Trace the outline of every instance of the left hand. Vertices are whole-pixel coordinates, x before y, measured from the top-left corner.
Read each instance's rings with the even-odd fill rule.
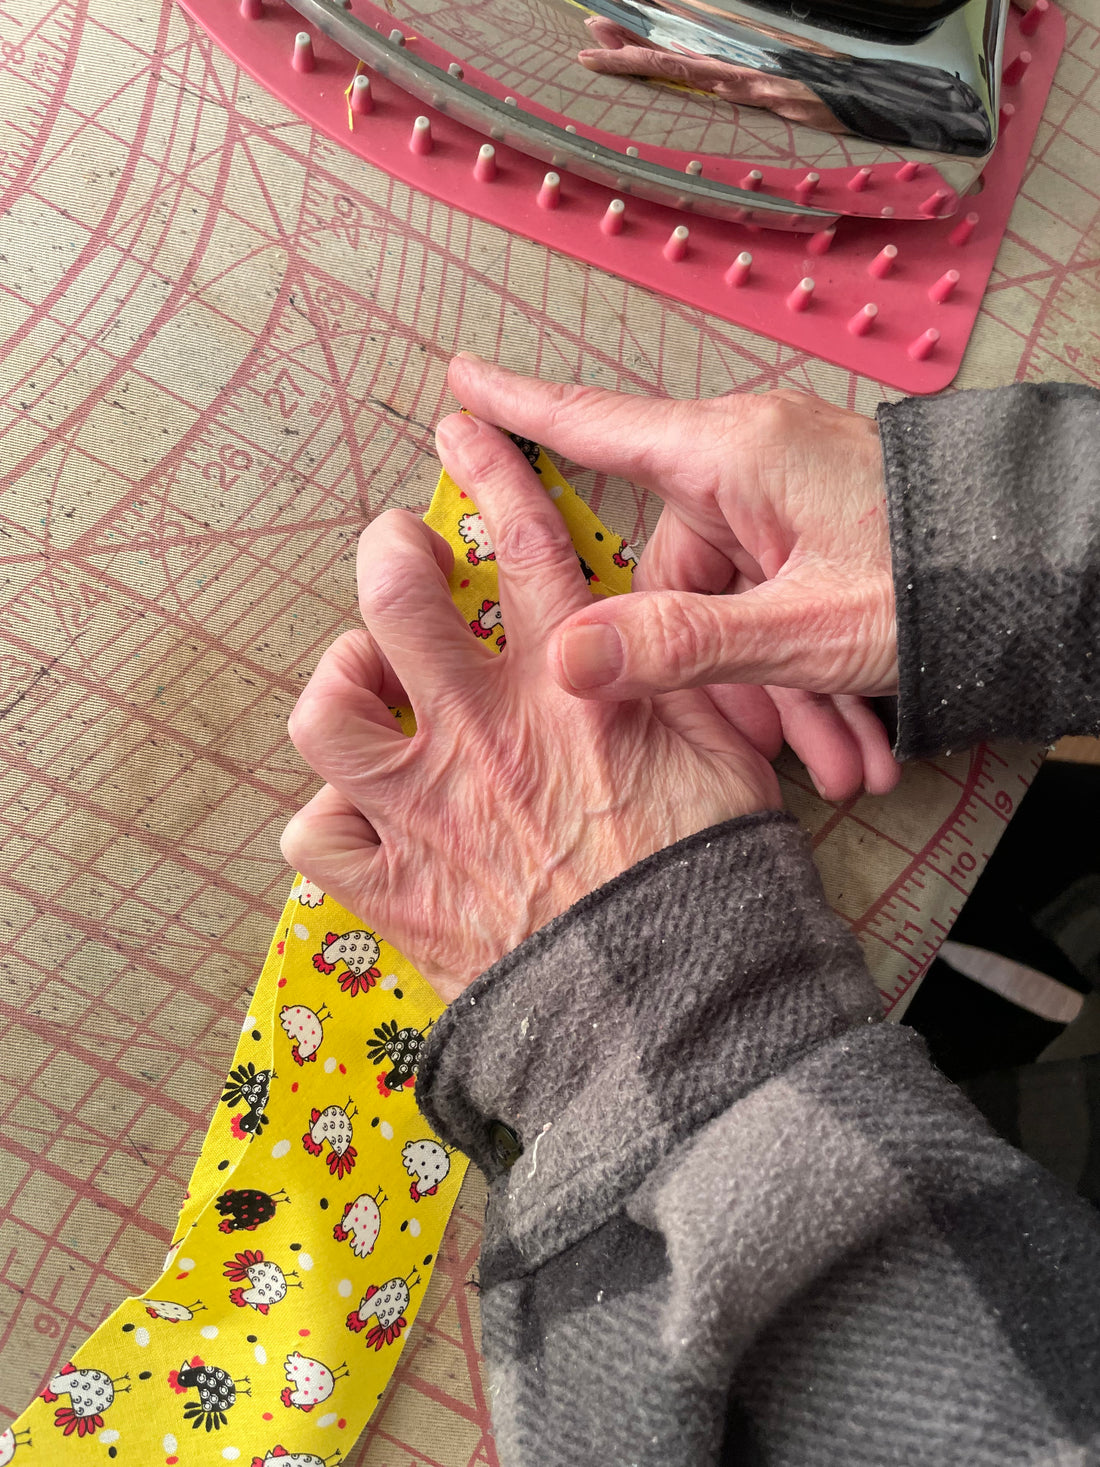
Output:
[[[507,952],[592,890],[663,847],[734,816],[779,806],[778,785],[770,766],[728,723],[702,688],[619,702],[579,701],[559,686],[548,669],[547,642],[562,620],[593,602],[563,520],[518,449],[493,428],[457,414],[440,424],[437,440],[443,464],[480,509],[495,546],[507,647],[498,657],[473,638],[446,585],[453,558],[447,543],[406,511],[388,511],[363,531],[358,552],[359,600],[366,629],[346,633],[323,657],[290,718],[290,735],[298,750],[327,783],[286,828],[281,847],[290,864],[379,929],[448,1001]],[[411,703],[418,725],[411,740],[398,731],[387,703]]]

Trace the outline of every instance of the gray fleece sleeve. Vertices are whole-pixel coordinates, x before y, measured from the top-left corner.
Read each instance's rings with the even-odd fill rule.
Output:
[[[1100,733],[1100,391],[1061,383],[1020,385],[884,404],[877,410],[886,476],[897,609],[899,682],[897,750],[900,757],[917,757],[969,746],[987,737],[1048,743],[1065,733]]]
[[[1100,1451],[1099,1231],[1093,1214],[1023,1156],[995,1138],[961,1095],[932,1069],[913,1031],[879,1023],[880,1003],[851,935],[826,905],[804,835],[788,816],[763,813],[705,831],[644,861],[573,907],[482,976],[441,1018],[425,1047],[417,1094],[431,1125],[485,1169],[491,1183],[481,1265],[483,1339],[501,1467],[733,1467],[881,1467],[884,1462],[945,1467],[1083,1464]]]

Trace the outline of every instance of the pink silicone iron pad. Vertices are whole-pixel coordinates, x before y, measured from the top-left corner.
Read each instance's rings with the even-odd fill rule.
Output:
[[[240,66],[312,125],[359,156],[430,196],[622,277],[906,392],[926,394],[948,386],[959,368],[1021,180],[1066,36],[1060,11],[1045,2],[1030,19],[1009,14],[1000,139],[983,176],[983,188],[946,219],[881,218],[882,198],[896,199],[902,185],[923,203],[930,186],[926,168],[873,170],[850,187],[858,169],[824,170],[809,202],[828,211],[845,191],[845,206],[865,213],[815,235],[788,233],[715,220],[624,195],[621,209],[608,209],[616,195],[601,185],[561,172],[559,188],[546,187],[546,164],[497,143],[492,167],[475,170],[486,136],[421,103],[369,69],[371,111],[351,118],[347,93],[358,64],[281,0],[180,0],[181,4]],[[797,198],[801,174],[763,169],[762,190]],[[405,44],[437,67],[464,61],[409,33]],[[389,36],[394,19],[367,0],[353,0],[356,16]],[[706,160],[707,175],[735,183],[752,165],[745,160]],[[643,157],[684,169],[694,155],[661,148],[640,148]],[[296,35],[310,32],[312,71],[293,66]],[[490,78],[465,66],[466,78],[500,97],[505,90]],[[586,127],[584,134],[613,147],[622,141]],[[529,110],[564,125],[566,120],[532,105]]]

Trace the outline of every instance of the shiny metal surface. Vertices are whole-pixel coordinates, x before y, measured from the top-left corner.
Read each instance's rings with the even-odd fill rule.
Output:
[[[400,30],[387,38],[347,12],[339,0],[289,0],[293,8],[354,56],[422,101],[506,145],[624,193],[732,222],[788,230],[817,231],[836,222],[838,214],[760,192],[743,190],[614,151],[547,122],[470,85],[465,80],[416,56],[403,45]]]
[[[615,188],[718,217],[791,229],[821,229],[839,211],[867,214],[867,208],[834,203],[832,212],[764,193],[749,193],[726,181],[628,156],[628,147],[657,147],[692,153],[701,162],[734,159],[762,168],[818,171],[921,161],[929,178],[962,197],[974,185],[996,141],[1003,42],[1009,0],[971,0],[918,34],[862,31],[850,23],[792,20],[790,4],[749,5],[730,0],[503,0],[384,0],[395,25],[440,46],[471,72],[482,72],[515,94],[514,108],[407,50],[333,0],[290,0],[292,6],[348,50],[422,99],[486,133],[544,160]],[[640,66],[682,78],[680,87],[607,72],[610,65]],[[570,125],[614,135],[616,143],[586,141],[564,129]],[[557,127],[524,106],[529,101],[558,115]],[[910,196],[895,212],[916,217]]]

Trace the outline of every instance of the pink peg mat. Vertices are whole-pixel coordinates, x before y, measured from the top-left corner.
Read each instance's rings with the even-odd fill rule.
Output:
[[[1043,6],[1022,35],[1019,12],[1009,14],[1000,139],[977,192],[947,218],[919,218],[946,204],[927,168],[822,169],[812,195],[813,205],[829,210],[844,192],[844,208],[861,212],[816,235],[790,234],[710,219],[627,196],[620,203],[609,189],[566,173],[548,174],[544,164],[498,143],[487,160],[484,135],[425,105],[369,70],[369,111],[353,111],[347,95],[357,63],[317,30],[311,31],[310,55],[295,62],[296,37],[304,28],[301,16],[282,0],[179,0],[181,4],[237,63],[309,123],[359,156],[426,194],[607,271],[906,392],[924,394],[947,387],[959,369],[1020,183],[1065,39],[1065,20],[1053,5]],[[436,66],[461,62],[468,80],[501,97],[502,85],[421,37],[408,34],[405,45]],[[777,168],[763,170],[762,190],[792,198],[806,197],[804,174]],[[735,183],[754,165],[743,159],[706,160],[708,176]],[[389,36],[394,18],[367,0],[354,0],[356,16]],[[683,170],[693,157],[688,152],[642,146],[642,156]],[[563,125],[567,120],[519,97],[519,106]],[[585,134],[609,146],[622,145],[609,135],[586,127]]]

